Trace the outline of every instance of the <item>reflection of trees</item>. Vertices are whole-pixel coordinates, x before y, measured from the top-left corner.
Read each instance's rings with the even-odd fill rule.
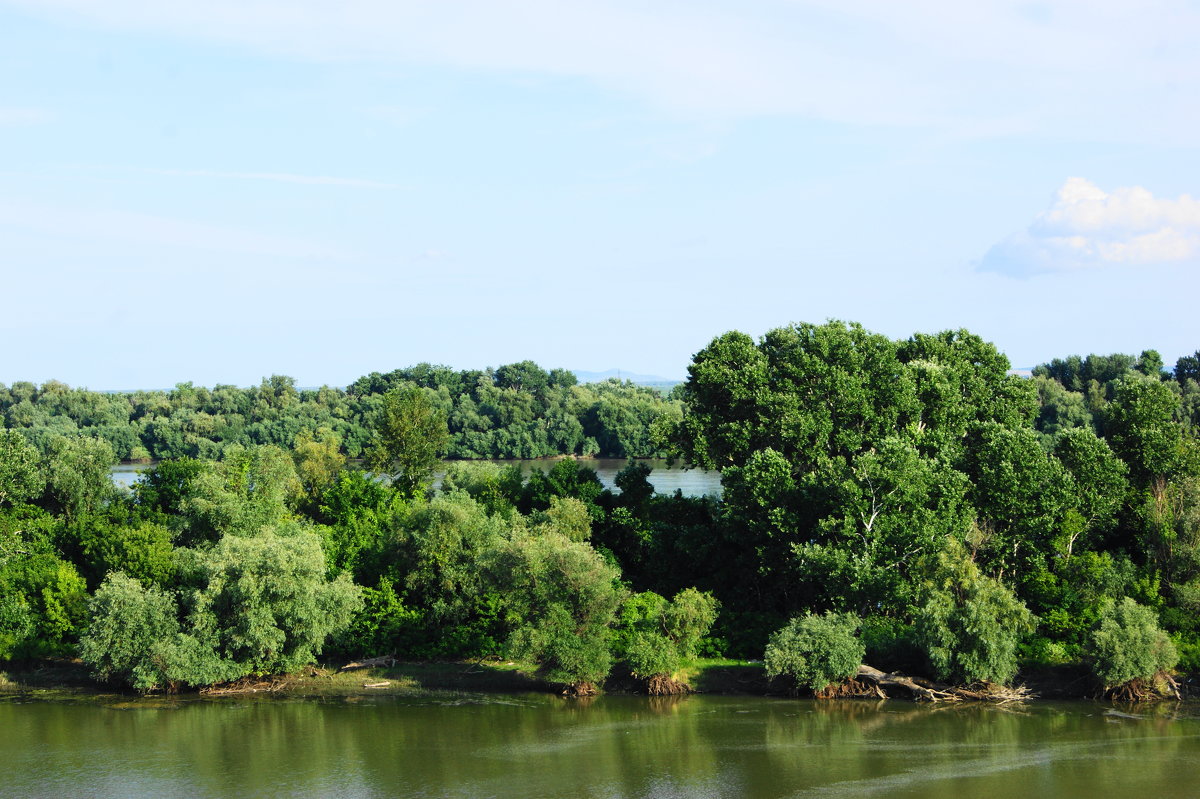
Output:
[[[1011,795],[1015,791],[1061,795],[1183,795],[1192,784],[1191,766],[1200,750],[1186,706],[1126,707],[1087,703],[1031,705],[1017,713],[974,704],[935,708],[899,702],[825,702],[726,697],[602,697],[585,702],[542,695],[493,697],[448,694],[437,699],[336,702],[236,699],[221,701],[122,701],[119,706],[0,703],[0,745],[12,758],[5,787],[16,793],[80,793],[80,779],[99,794],[164,793],[195,795],[343,795],[650,796],[654,795],[779,796],[834,784],[846,794],[912,794],[934,799],[971,795]]]

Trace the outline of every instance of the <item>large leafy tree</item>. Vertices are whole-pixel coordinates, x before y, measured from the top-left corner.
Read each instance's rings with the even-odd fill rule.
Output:
[[[375,444],[368,454],[368,464],[372,469],[390,476],[398,489],[406,496],[415,497],[430,484],[434,470],[449,441],[446,414],[430,398],[426,391],[415,387],[395,389],[384,395],[377,423]]]

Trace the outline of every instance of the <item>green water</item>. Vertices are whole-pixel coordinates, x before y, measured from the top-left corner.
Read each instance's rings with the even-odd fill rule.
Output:
[[[587,702],[534,695],[437,699],[285,700],[43,702],[0,697],[0,749],[4,754],[0,794],[10,796],[206,797],[210,796],[367,797],[991,797],[1192,797],[1200,795],[1200,707],[1177,706],[1118,712],[1103,704],[1036,704],[1020,710],[960,706],[931,708],[901,702],[822,704],[799,700],[695,696],[663,701],[632,697],[604,697]]]

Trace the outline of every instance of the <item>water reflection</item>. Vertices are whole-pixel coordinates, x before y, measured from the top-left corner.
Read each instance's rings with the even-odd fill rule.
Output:
[[[665,460],[646,459],[642,461],[653,468],[649,480],[659,494],[672,494],[678,489],[686,496],[721,495],[720,473],[696,469],[686,470],[677,465],[671,468]],[[619,492],[615,485],[615,478],[618,472],[625,467],[627,461],[620,459],[598,458],[579,461],[595,471],[605,487]],[[110,468],[110,478],[118,487],[129,488],[140,479],[141,472],[148,468],[149,464],[120,464]],[[534,470],[549,471],[558,461],[554,459],[504,460],[488,461],[503,466],[517,464],[527,476]],[[444,472],[438,472],[435,477],[438,484]]]
[[[447,697],[436,699],[152,701],[124,700],[87,704],[0,702],[0,743],[9,758],[4,791],[12,795],[199,796],[673,797],[907,796],[918,797],[1089,797],[1097,795],[1193,796],[1195,767],[1200,764],[1200,725],[1193,706],[1178,706],[1172,712],[1105,714],[1109,706],[1094,704],[1035,704],[1016,711],[976,706],[933,708],[894,702],[815,703],[810,701],[727,697],[601,697],[589,703],[547,696]]]

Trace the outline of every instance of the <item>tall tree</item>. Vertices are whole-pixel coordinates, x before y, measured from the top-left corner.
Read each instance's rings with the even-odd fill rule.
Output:
[[[390,476],[399,491],[410,497],[415,497],[431,483],[434,470],[449,442],[446,414],[433,402],[424,389],[414,388],[395,389],[384,395],[377,422],[375,444],[368,454],[367,463],[372,469]]]

